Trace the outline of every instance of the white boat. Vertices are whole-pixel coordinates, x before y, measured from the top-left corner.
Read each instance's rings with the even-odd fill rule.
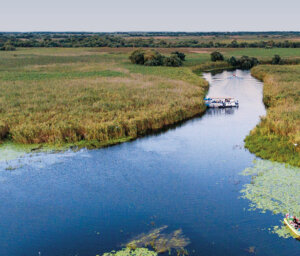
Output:
[[[204,98],[206,106],[210,108],[224,108],[237,107],[239,106],[239,102],[233,98],[228,98],[230,97],[226,98]]]

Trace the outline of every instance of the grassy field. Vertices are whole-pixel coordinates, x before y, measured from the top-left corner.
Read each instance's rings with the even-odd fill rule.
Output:
[[[256,77],[264,81],[264,102],[267,107],[267,116],[263,118],[261,122],[251,133],[245,140],[245,145],[250,151],[263,158],[291,164],[296,166],[300,166],[300,65],[286,66],[277,66],[265,65],[252,68],[252,74]]]
[[[40,143],[59,145],[68,143],[91,147],[98,147],[135,138],[146,133],[183,120],[205,111],[205,107],[202,101],[207,89],[207,83],[188,68],[153,67],[137,66],[129,63],[128,56],[128,51],[90,48],[57,49],[49,48],[47,49],[24,49],[13,52],[0,52],[0,141],[11,140],[17,143],[31,144]]]
[[[56,147],[74,145],[90,147],[99,147],[129,140],[147,133],[189,118],[206,110],[202,100],[208,88],[207,82],[193,72],[198,71],[220,69],[229,67],[226,62],[210,63],[210,52],[217,49],[206,49],[184,48],[177,49],[163,48],[157,50],[164,54],[169,54],[176,50],[183,51],[186,55],[184,66],[179,68],[165,67],[150,67],[130,64],[128,57],[133,48],[107,48],[37,48],[19,49],[14,52],[0,52],[0,141],[10,141],[21,144],[43,144],[45,148],[52,145]],[[299,110],[300,66],[258,66],[252,70],[253,75],[264,81],[264,101],[268,107],[268,114],[246,139],[246,147],[261,157],[300,166],[299,147],[300,141],[299,126]],[[246,55],[269,61],[274,54],[279,54],[282,58],[300,58],[300,49],[248,49],[220,49],[225,57]]]

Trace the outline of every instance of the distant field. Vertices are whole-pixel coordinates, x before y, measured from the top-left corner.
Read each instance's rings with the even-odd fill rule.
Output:
[[[24,49],[13,52],[0,52],[0,137],[2,141],[9,139],[15,142],[28,144],[35,143],[61,144],[70,143],[93,147],[97,147],[134,138],[151,130],[155,130],[193,116],[204,111],[205,107],[202,101],[206,91],[207,83],[188,68],[153,67],[137,66],[129,63],[127,51],[90,48],[59,49],[54,48],[40,49]]]

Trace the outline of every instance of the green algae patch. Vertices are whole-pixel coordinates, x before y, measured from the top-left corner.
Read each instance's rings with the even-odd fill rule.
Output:
[[[263,212],[270,211],[274,214],[279,214],[284,215],[287,213],[298,216],[300,215],[300,168],[264,160],[258,160],[254,162],[254,166],[246,169],[241,174],[252,176],[251,183],[243,186],[245,187],[241,190],[242,198],[250,200],[250,210],[259,210]],[[276,226],[269,230],[277,234],[281,237],[290,237],[291,235],[287,228],[283,226],[282,227]]]
[[[33,147],[31,144],[31,146],[25,145],[20,145],[12,143],[3,143],[5,144],[0,144],[0,162],[5,161],[7,161],[19,158],[30,152]]]
[[[184,236],[181,229],[176,230],[170,233],[164,233],[168,226],[164,226],[151,230],[150,232],[141,234],[135,238],[126,245],[127,248],[134,249],[142,247],[147,247],[151,246],[155,251],[155,252],[160,253],[170,252],[175,249],[178,255],[188,255],[187,251],[184,249],[190,242],[190,240]]]
[[[157,256],[157,253],[153,251],[151,251],[146,248],[138,248],[134,250],[129,248],[125,248],[123,249],[118,251],[114,251],[107,253],[105,253],[101,256]]]

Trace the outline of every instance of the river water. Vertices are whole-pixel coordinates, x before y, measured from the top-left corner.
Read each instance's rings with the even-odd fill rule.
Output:
[[[0,163],[0,256],[30,256],[34,255],[51,256],[63,256],[67,255],[92,256],[123,247],[131,238],[166,224],[168,233],[180,229],[191,242],[186,248],[191,255],[294,255],[299,255],[299,243],[293,239],[283,239],[267,231],[271,225],[279,225],[280,215],[262,214],[258,211],[249,211],[249,201],[239,197],[244,184],[250,183],[250,177],[240,175],[241,171],[253,164],[254,156],[243,147],[243,139],[259,121],[260,116],[266,114],[262,99],[262,83],[252,77],[248,71],[237,70],[233,72],[225,71],[218,75],[203,74],[210,83],[208,97],[231,96],[239,100],[241,106],[237,109],[210,109],[201,117],[195,118],[167,131],[116,146],[90,151],[84,150],[54,154],[39,153]]]

